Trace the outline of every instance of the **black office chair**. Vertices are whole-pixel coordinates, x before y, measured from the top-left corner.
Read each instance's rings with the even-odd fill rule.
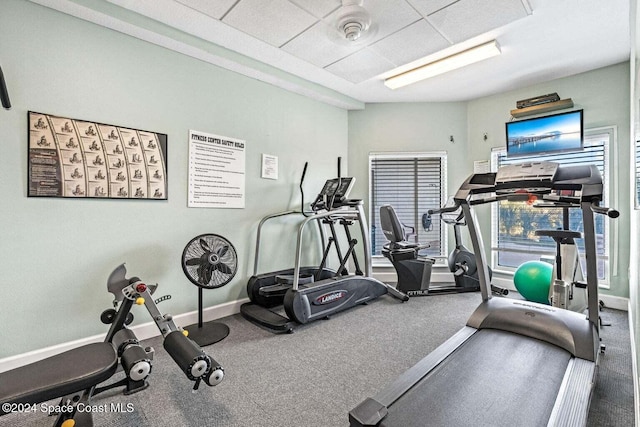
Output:
[[[392,205],[382,205],[380,209],[380,221],[381,227],[388,241],[381,250],[382,254],[392,262],[398,276],[397,289],[411,296],[427,295],[429,291],[429,285],[431,278],[431,272],[435,259],[418,255],[419,251],[431,245],[414,243],[407,241],[408,236],[415,235],[415,228],[402,225]],[[412,229],[411,234],[406,231]]]

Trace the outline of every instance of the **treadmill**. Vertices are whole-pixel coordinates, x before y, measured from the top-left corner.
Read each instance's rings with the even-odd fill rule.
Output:
[[[594,165],[564,166],[551,162],[530,162],[500,168],[497,173],[472,174],[462,185],[454,197],[455,205],[432,212],[442,213],[461,208],[468,227],[478,267],[482,302],[460,331],[374,396],[366,399],[349,413],[350,426],[460,426],[464,425],[509,426],[586,426],[590,401],[595,381],[600,348],[599,335],[599,311],[594,214],[603,214],[615,219],[620,214],[615,210],[599,206],[603,196],[602,177]],[[588,314],[583,314],[532,302],[507,298],[492,297],[486,257],[473,206],[505,200],[530,202],[535,199],[547,205],[580,209],[582,213],[587,264]]]

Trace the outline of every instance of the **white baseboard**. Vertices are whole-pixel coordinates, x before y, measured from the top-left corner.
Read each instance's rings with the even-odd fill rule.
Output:
[[[599,298],[604,304],[606,308],[610,308],[623,311],[629,311],[629,305],[630,299],[626,298],[619,297],[607,295],[600,293]]]
[[[599,299],[603,301],[606,307],[623,311],[627,311],[629,299],[625,298],[607,295],[600,293]],[[395,271],[389,269],[385,270],[380,269],[374,273],[374,277],[384,282],[390,283],[394,283],[398,280]],[[447,271],[438,272],[435,268],[432,273],[431,280],[434,283],[454,283],[453,277],[451,273]],[[492,284],[510,290],[508,291],[517,292],[513,284],[513,279],[509,277],[501,277],[497,275],[492,279]]]
[[[91,343],[104,341],[106,333],[105,329],[105,333],[84,338],[36,350],[21,354],[0,359],[0,372],[3,372],[38,361],[57,354]],[[210,321],[238,313],[242,304],[249,301],[248,297],[244,299],[230,302],[203,309],[203,321]],[[143,340],[158,336],[161,334],[154,321],[142,324],[131,327],[139,340]],[[197,323],[198,319],[198,311],[194,311],[173,316],[175,323],[181,327]]]

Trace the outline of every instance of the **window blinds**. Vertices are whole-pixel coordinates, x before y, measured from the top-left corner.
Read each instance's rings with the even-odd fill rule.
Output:
[[[389,204],[393,206],[400,220],[404,225],[413,229],[408,229],[409,235],[407,240],[422,244],[428,243],[432,246],[424,251],[424,255],[438,256],[443,255],[445,250],[442,226],[437,215],[432,222],[426,221],[423,225],[423,216],[430,209],[438,208],[443,204],[445,187],[444,182],[446,158],[446,154],[437,154],[395,155],[385,154],[370,154],[370,214],[372,250],[372,255],[380,255],[382,247],[387,241],[380,226],[379,217],[380,206]]]

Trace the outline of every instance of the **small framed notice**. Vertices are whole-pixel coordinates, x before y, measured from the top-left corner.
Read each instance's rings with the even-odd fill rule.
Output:
[[[490,162],[487,160],[476,160],[478,161],[474,161],[474,173],[489,173],[490,171]]]
[[[270,179],[277,180],[278,178],[278,157],[273,155],[266,154],[262,154],[262,170],[261,177],[266,179]]]

